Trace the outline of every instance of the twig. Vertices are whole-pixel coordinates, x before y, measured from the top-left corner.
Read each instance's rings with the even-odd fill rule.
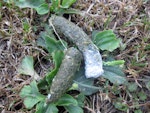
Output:
[[[90,108],[86,106],[83,107],[85,108],[90,111],[92,112],[90,113],[97,113],[95,111]]]
[[[53,25],[51,20],[49,20],[49,22],[53,29],[58,38],[64,47],[66,51],[67,49],[67,48],[61,39],[56,30],[54,26],[55,25]]]

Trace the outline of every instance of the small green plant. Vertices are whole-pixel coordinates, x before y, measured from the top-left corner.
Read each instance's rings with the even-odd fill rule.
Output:
[[[58,109],[57,106],[62,106],[70,113],[78,112],[79,113],[83,113],[83,110],[85,95],[90,95],[100,90],[103,90],[103,87],[98,87],[94,86],[94,79],[87,79],[85,76],[83,67],[80,67],[79,71],[76,73],[76,77],[74,78],[72,87],[68,90],[77,90],[81,92],[80,94],[76,96],[76,98],[70,95],[66,94],[62,95],[62,97],[55,102],[51,103],[47,103],[47,101],[46,101],[49,96],[49,89],[51,85],[53,79],[58,71],[62,61],[64,57],[64,51],[67,47],[67,43],[65,41],[61,40],[56,40],[55,36],[51,33],[52,34],[48,34],[51,29],[46,29],[49,31],[41,33],[40,37],[37,42],[39,46],[41,46],[47,50],[52,58],[55,66],[54,69],[47,73],[43,79],[41,79],[34,69],[33,58],[32,56],[26,56],[23,60],[18,70],[20,74],[31,75],[35,79],[30,84],[23,87],[20,93],[21,98],[25,99],[24,100],[24,104],[26,108],[31,109],[35,106],[36,106],[36,113],[48,113],[46,112],[54,113],[58,113]],[[52,0],[48,1],[42,0],[35,1],[37,0],[21,0],[17,1],[13,0],[15,1],[9,1],[10,3],[14,2],[15,5],[21,8],[32,8],[36,10],[38,14],[43,15],[43,14],[52,13],[58,14],[60,15],[64,13],[73,12],[69,8],[72,4],[76,2],[76,0]],[[114,84],[121,85],[119,84],[124,84],[128,83],[123,72],[120,66],[124,64],[124,60],[111,60],[113,59],[109,60],[103,61],[104,68],[104,72],[103,77],[107,79]],[[106,31],[98,32],[94,32],[92,38],[93,41],[98,48],[103,51],[108,51],[108,53],[113,51],[117,48],[119,48],[120,41],[113,32],[112,30],[104,30]],[[30,27],[28,23],[25,21],[23,23],[23,28],[26,34],[30,31]],[[47,91],[43,94],[42,95],[42,90],[43,90]]]
[[[20,93],[21,99],[23,97],[26,108],[30,109],[36,106],[36,113],[42,113],[50,111],[53,113],[58,113],[58,109],[57,106],[62,106],[70,113],[74,113],[75,111],[79,113],[83,113],[83,110],[85,95],[90,95],[97,92],[97,91],[105,89],[102,87],[98,87],[94,86],[94,79],[87,79],[85,76],[84,72],[84,67],[80,67],[79,71],[76,73],[76,77],[74,78],[72,87],[68,90],[77,90],[81,92],[77,97],[74,97],[68,94],[64,94],[58,101],[48,104],[46,102],[47,97],[49,92],[49,88],[51,85],[52,81],[56,74],[61,64],[64,54],[64,50],[67,46],[66,42],[62,40],[58,40],[58,42],[54,36],[55,35],[49,35],[48,36],[46,32],[42,32],[40,36],[39,40],[37,41],[38,45],[43,47],[46,48],[49,53],[52,57],[55,64],[55,65],[54,69],[47,73],[43,79],[37,82],[35,81],[31,82],[30,85],[27,85],[23,87]],[[124,64],[124,60],[111,60],[113,59],[109,60],[103,61],[104,71],[103,77],[107,79],[114,84],[118,85],[127,83],[127,81],[123,72],[120,66]],[[113,51],[117,48],[119,47],[119,41],[115,36],[111,30],[106,30],[108,31],[99,32],[95,34],[94,40],[96,40],[100,43],[102,39],[104,43],[102,43],[99,47],[99,43],[95,43],[98,48],[107,51]],[[27,72],[35,72],[33,68],[33,58],[30,56],[26,56],[23,60],[21,65],[19,71],[22,74],[31,75],[32,74]],[[40,93],[43,89],[47,91],[44,95]],[[119,107],[118,109],[127,109],[123,105],[122,108]],[[118,40],[116,44],[111,42]],[[31,69],[26,69],[27,67]],[[26,71],[24,70],[29,70],[31,71]],[[111,38],[111,40],[108,39]],[[118,104],[115,105],[118,106]],[[43,40],[45,41],[40,41]]]
[[[55,106],[64,106],[65,109],[70,113],[74,113],[75,111],[79,113],[83,113],[83,110],[80,108],[84,106],[82,104],[84,100],[84,95],[80,94],[78,95],[76,99],[70,95],[66,94],[61,97],[57,102],[48,104],[46,102],[46,96],[41,94],[38,89],[38,87],[36,81],[33,81],[29,84],[31,85],[27,85],[23,87],[20,93],[21,98],[25,99],[24,100],[24,104],[26,107],[26,108],[30,109],[34,107],[36,104],[36,112],[34,113],[58,113],[58,108]]]
[[[129,109],[134,109],[135,111],[133,112],[137,113],[141,113],[142,112],[140,106],[141,106],[139,102],[140,101],[141,101],[145,102],[147,98],[147,94],[142,90],[139,90],[137,83],[132,82],[128,82],[125,86],[126,86],[126,90],[124,90],[126,95],[125,97],[122,97],[120,91],[122,90],[118,90],[116,94],[116,88],[115,90],[114,88],[111,90],[113,93],[114,94],[120,95],[119,96],[116,100],[115,99],[113,103],[116,108],[122,111],[126,111],[125,112],[129,111]],[[130,100],[131,103],[129,104],[126,99]]]
[[[13,3],[17,6],[21,8],[32,8],[36,10],[38,14],[42,15],[46,14],[50,12],[58,14],[62,14],[66,12],[67,14],[67,12],[71,12],[73,11],[68,9],[72,4],[76,2],[76,0],[47,0],[49,1],[43,0],[11,0],[13,1],[9,0],[3,0],[8,3]],[[75,12],[74,10],[73,12]]]
[[[116,108],[122,111],[127,111],[128,107],[128,105],[124,103],[120,102],[117,102],[114,104],[115,108]]]

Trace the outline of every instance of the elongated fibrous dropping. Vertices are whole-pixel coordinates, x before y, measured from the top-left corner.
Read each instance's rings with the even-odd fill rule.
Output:
[[[71,87],[73,80],[75,74],[78,69],[79,69],[82,58],[82,54],[75,48],[71,47],[72,48],[69,48],[66,52],[65,56],[59,69],[57,73],[52,82],[52,84],[50,88],[50,92],[48,96],[47,102],[50,103],[50,102],[54,102],[60,98],[67,90],[67,89]]]
[[[84,58],[85,64],[85,74],[87,78],[91,78],[92,77],[96,78],[103,74],[103,70],[102,63],[102,59],[98,49],[91,40],[85,32],[80,28],[73,23],[64,18],[59,16],[53,15],[49,20],[50,24],[55,27],[56,31],[62,36],[64,35],[67,39],[75,44],[82,53]]]

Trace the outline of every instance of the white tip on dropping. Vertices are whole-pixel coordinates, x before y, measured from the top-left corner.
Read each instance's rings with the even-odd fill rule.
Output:
[[[98,50],[95,46],[91,45],[89,45],[87,49],[84,51],[83,56],[84,54],[85,66],[85,72],[86,78],[96,78],[102,75],[104,71],[102,65],[102,58]]]
[[[51,95],[52,94],[48,94],[47,98],[50,99]]]

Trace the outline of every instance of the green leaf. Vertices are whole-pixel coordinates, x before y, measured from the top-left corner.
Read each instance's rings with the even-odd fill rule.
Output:
[[[31,56],[24,56],[26,57],[22,60],[21,64],[18,69],[19,74],[29,75],[35,79],[35,80],[39,80],[40,78],[40,77],[35,71],[33,66],[34,62],[33,61],[33,57]]]
[[[113,60],[115,61],[111,61],[103,62],[104,65],[113,66],[119,65],[123,65],[125,61],[123,60]]]
[[[41,33],[40,32],[40,37],[38,38],[37,43],[38,45],[43,47],[47,49],[47,50],[50,54],[54,52],[54,51],[61,50],[63,51],[66,47],[67,49],[67,43],[63,40],[59,41],[61,40],[56,40],[52,30],[53,29],[49,28],[46,24],[45,27],[46,31],[45,31]]]
[[[102,50],[107,50],[111,52],[117,48],[119,47],[120,40],[116,38],[116,36],[113,32],[112,30],[104,30],[106,31],[99,32],[94,34],[92,38],[93,40],[93,41],[98,48]]]
[[[47,108],[45,113],[58,113],[58,109],[57,109],[56,105],[52,104],[49,104]],[[43,113],[43,112],[42,111],[42,113]]]
[[[44,95],[40,94],[40,92],[38,90],[37,86],[36,81],[33,81],[29,84],[31,85],[25,86],[21,89],[21,90],[20,94],[19,94],[21,98],[25,99],[24,100],[24,103],[26,107],[26,108],[30,109],[36,104],[40,101],[44,101],[46,97]]]
[[[76,0],[63,0],[62,3],[62,8],[69,8],[72,4],[76,2]]]
[[[128,83],[127,87],[130,92],[132,92],[136,91],[138,87],[136,83]]]
[[[33,81],[29,84],[31,85],[24,86],[21,91],[20,94],[21,98],[24,98],[28,96],[31,96],[31,94],[39,94],[39,92],[37,86],[36,81]]]
[[[37,40],[37,45],[42,47],[45,48],[46,48],[45,36],[47,38],[54,38],[55,40],[54,32],[53,34],[53,29],[49,27],[51,26],[47,25],[49,24],[45,24],[44,27],[45,31],[41,32]]]
[[[34,105],[36,105],[40,100],[36,98],[30,97],[28,97],[24,99],[24,104],[27,109],[32,109],[30,108],[34,107]]]
[[[29,32],[31,27],[29,21],[27,19],[23,19],[22,21],[23,29],[27,34]]]
[[[51,0],[52,5],[51,6],[51,11],[53,12],[57,12],[55,11],[59,10],[61,1],[59,0]]]
[[[57,109],[56,105],[55,105],[52,103],[47,105],[46,106],[44,102],[39,102],[41,103],[37,104],[36,108],[36,112],[34,113],[58,113],[58,109]]]
[[[70,9],[64,9],[59,11],[60,14],[76,14],[83,15],[83,12],[79,11],[81,10],[74,9],[68,8]]]
[[[143,113],[139,108],[138,110],[134,110],[134,113]]]
[[[65,106],[65,109],[70,113],[84,113],[82,108],[78,106],[71,105],[69,106]]]
[[[66,106],[73,105],[77,106],[78,104],[77,100],[72,97],[71,95],[65,94],[56,102],[56,105],[61,106]]]
[[[49,12],[49,8],[48,4],[45,3],[36,8],[37,13],[41,15],[47,14]]]
[[[62,45],[61,41],[57,41],[57,40],[48,36],[44,36],[46,37],[43,37],[45,41],[46,45],[46,47],[49,53],[51,53],[57,50],[62,50],[62,51],[66,48]],[[64,40],[63,42],[65,45],[66,47],[67,45],[67,44]]]
[[[46,79],[46,75],[44,78],[39,81],[38,82],[38,86],[39,90],[47,90],[48,91],[49,90],[49,86],[50,86],[47,81]]]
[[[116,106],[114,107],[122,111],[127,111],[128,109],[128,105],[120,102],[116,102],[114,105]]]
[[[39,102],[36,106],[36,112],[34,113],[44,113],[42,112],[46,109],[45,102]]]
[[[120,67],[116,66],[103,66],[104,72],[102,76],[107,79],[111,82],[115,84],[119,84],[118,85],[122,84],[126,84],[127,83],[127,79],[125,78],[125,74],[123,72]]]
[[[74,80],[73,79],[74,84],[73,85],[77,86],[76,89],[77,90],[78,90],[84,94],[86,95],[90,95],[94,93],[95,93],[101,89],[100,87],[97,87],[93,85],[94,83],[94,79],[92,78],[86,78],[85,75],[84,71],[85,73],[84,67],[81,67],[78,72],[77,72],[75,76],[76,76]]]
[[[15,2],[17,6],[19,6],[21,8],[36,8],[40,6],[41,4],[45,3],[45,0],[19,0]]]
[[[84,105],[85,95],[82,93],[81,93],[76,97],[77,103],[78,101],[78,106],[83,107],[84,107]]]
[[[38,86],[43,89],[45,87],[47,88],[48,83],[50,85],[54,76],[55,76],[59,68],[61,63],[64,56],[64,54],[62,50],[64,50],[64,48],[61,43],[61,42],[56,40],[52,33],[51,29],[47,28],[47,30],[46,30],[47,32],[44,32],[40,34],[41,37],[39,38],[37,42],[39,46],[41,46],[47,49],[52,56],[53,60],[54,64],[55,62],[55,67],[52,71],[48,72],[44,78],[45,79],[43,79],[39,82]],[[67,46],[66,42],[63,41],[66,46]],[[52,37],[54,38],[51,38]]]
[[[142,90],[141,92],[138,93],[138,96],[140,100],[145,101],[147,98],[146,92],[145,94]]]
[[[61,64],[64,57],[64,53],[61,51],[56,51],[52,53],[53,60],[55,64],[55,68],[50,72],[46,75],[46,79],[49,84],[51,84],[52,80],[58,71],[59,68]]]
[[[30,95],[32,91],[31,86],[29,84],[28,86],[24,86],[21,90],[20,94],[19,94],[21,98],[26,98],[24,97],[30,96]],[[35,88],[35,90],[36,90],[36,89]]]
[[[39,37],[36,42],[37,42],[37,45],[42,47],[45,48],[46,48],[46,44],[44,39],[41,37]]]

